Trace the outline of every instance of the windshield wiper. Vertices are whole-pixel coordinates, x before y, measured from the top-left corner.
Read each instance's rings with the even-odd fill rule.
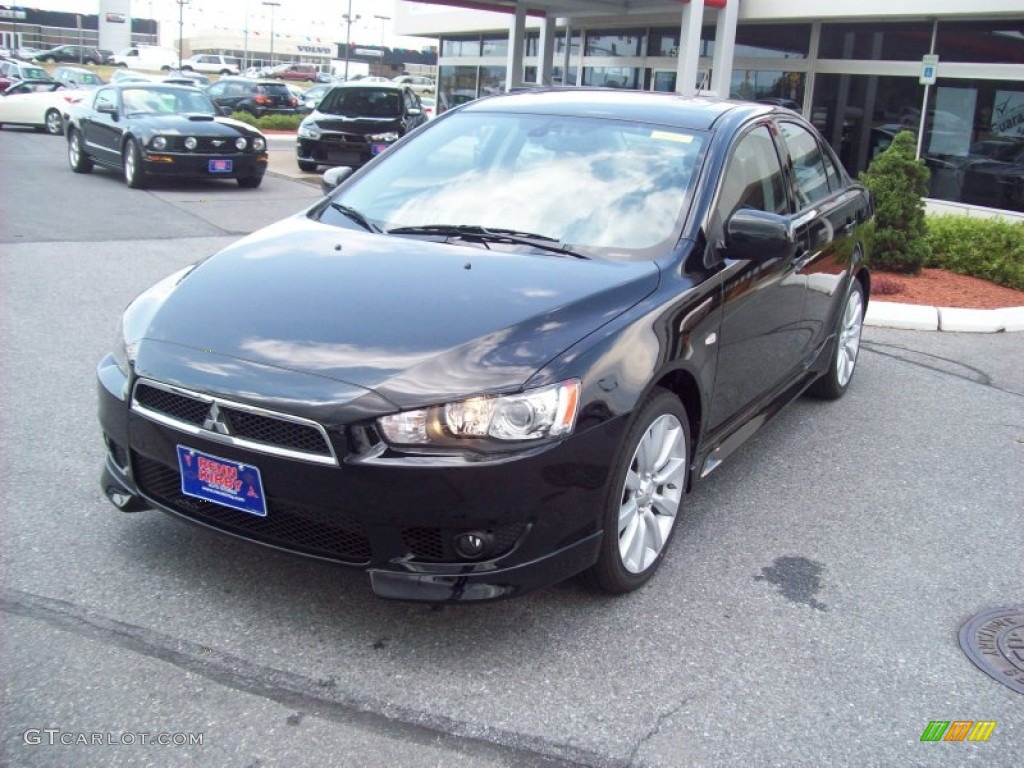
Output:
[[[571,249],[554,238],[544,235],[510,229],[484,227],[477,225],[430,225],[398,227],[386,230],[386,234],[399,235],[435,235],[445,237],[456,237],[484,242],[503,242],[529,246],[545,251],[567,255],[582,259],[589,259],[589,257]]]
[[[374,233],[378,233],[382,232],[381,228],[369,221],[364,214],[357,210],[344,204],[331,201],[331,207],[343,214],[367,230]]]

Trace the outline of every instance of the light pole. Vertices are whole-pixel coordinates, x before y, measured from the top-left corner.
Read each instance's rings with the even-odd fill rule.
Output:
[[[178,63],[178,70],[181,72],[183,51],[183,10],[185,5],[189,4],[191,0],[175,0],[179,6],[179,18]]]
[[[357,21],[361,18],[358,14],[353,17],[352,10],[352,0],[348,0],[348,13],[344,14],[343,17],[347,23],[345,58],[344,73],[344,81],[348,81],[351,39],[351,28],[354,21]]]
[[[375,14],[373,18],[380,20],[381,24],[381,41],[380,46],[382,50],[384,48],[385,38],[385,22],[391,20],[390,16],[383,15],[379,15]]]
[[[271,7],[270,56],[270,64],[272,68],[274,64],[274,23],[275,9],[281,5],[281,3],[270,0],[263,0],[262,5]]]

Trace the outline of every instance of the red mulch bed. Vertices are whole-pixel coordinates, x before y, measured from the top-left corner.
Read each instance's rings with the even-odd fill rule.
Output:
[[[961,275],[941,269],[925,268],[917,277],[872,270],[872,300],[932,306],[981,309],[991,309],[1015,306],[1024,306],[1024,292],[991,283],[982,279]]]

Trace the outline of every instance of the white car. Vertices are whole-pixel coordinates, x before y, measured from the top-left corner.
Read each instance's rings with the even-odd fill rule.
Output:
[[[421,97],[434,95],[436,88],[434,81],[430,77],[411,75],[400,75],[393,78],[391,81],[402,84],[408,87]]]
[[[181,70],[186,72],[191,71],[224,75],[240,75],[240,62],[238,58],[216,54],[197,54],[182,61]]]
[[[65,116],[71,107],[90,92],[67,89],[60,83],[36,83],[25,81],[11,86],[0,95],[0,127],[7,125],[30,126],[39,131],[44,131],[53,135],[62,135],[64,131]]]

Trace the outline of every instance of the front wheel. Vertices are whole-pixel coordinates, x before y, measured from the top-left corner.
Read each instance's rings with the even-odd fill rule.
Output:
[[[318,165],[316,162],[312,162],[300,160],[298,160],[298,166],[301,171],[308,172],[316,172]]]
[[[592,584],[605,592],[620,594],[635,590],[647,581],[659,567],[676,527],[686,483],[690,440],[687,413],[678,397],[664,389],[655,389],[637,411],[623,441],[611,478],[603,516],[604,533],[598,559],[587,575]]]
[[[123,151],[123,168],[125,181],[130,188],[137,189],[142,189],[146,187],[147,181],[140,150],[137,142],[133,139],[129,139],[126,144]]]
[[[864,291],[860,282],[853,277],[853,283],[840,317],[834,346],[828,370],[815,381],[807,391],[809,395],[824,399],[837,399],[845,393],[853,376],[859,352],[864,313]]]
[[[46,112],[44,119],[46,132],[52,135],[62,135],[64,130],[63,119],[60,112],[55,109],[51,109]]]
[[[93,165],[92,161],[85,155],[82,143],[81,134],[78,130],[70,129],[68,136],[68,154],[69,164],[72,170],[77,173],[87,173],[91,172]]]

